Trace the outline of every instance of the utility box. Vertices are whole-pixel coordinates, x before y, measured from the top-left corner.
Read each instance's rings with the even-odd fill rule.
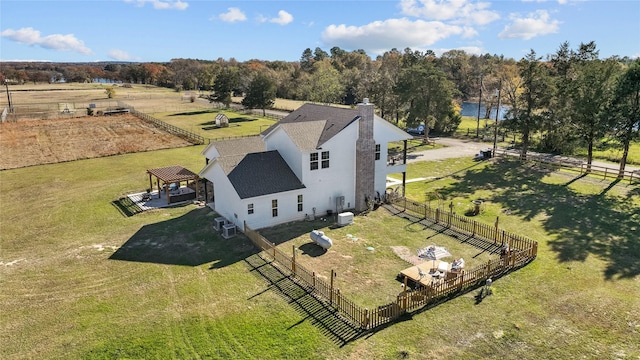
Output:
[[[351,212],[344,212],[338,214],[338,225],[341,226],[345,226],[353,223],[354,219],[354,214]]]
[[[215,230],[219,232],[222,231],[223,227],[227,222],[225,218],[223,217],[218,217],[214,219],[214,226]]]
[[[236,234],[236,228],[235,224],[230,223],[223,225],[223,227],[222,236],[226,239],[228,239],[235,236]]]

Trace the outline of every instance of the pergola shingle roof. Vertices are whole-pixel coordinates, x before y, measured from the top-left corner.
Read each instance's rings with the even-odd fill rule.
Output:
[[[148,169],[147,172],[149,174],[155,176],[166,183],[183,181],[192,180],[198,180],[198,175],[187,169],[181,166],[171,166],[162,168]]]

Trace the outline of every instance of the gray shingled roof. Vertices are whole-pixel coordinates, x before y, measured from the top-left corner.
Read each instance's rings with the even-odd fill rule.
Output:
[[[310,104],[304,104],[281,120],[276,124],[264,131],[263,134],[267,134],[280,124],[312,122],[326,120],[324,127],[319,135],[317,144],[313,144],[313,148],[317,148],[337,134],[359,117],[357,110],[337,107],[324,105]]]
[[[283,123],[281,126],[300,151],[311,151],[315,150],[326,124],[326,119],[321,121],[303,123]]]
[[[249,198],[306,188],[284,160],[278,151],[271,151],[247,154],[231,171],[227,176],[241,199]]]
[[[254,152],[258,152],[265,151],[266,147],[260,136],[253,136],[249,137],[239,138],[234,139],[226,140],[215,141],[213,145],[217,150],[221,156],[242,155]]]

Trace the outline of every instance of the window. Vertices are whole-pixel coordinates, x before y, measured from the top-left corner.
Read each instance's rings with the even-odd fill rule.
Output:
[[[254,204],[248,204],[247,206],[247,210],[248,214],[253,214],[254,212]]]
[[[303,210],[303,195],[298,195],[297,200],[298,203],[297,208],[298,212],[302,212]]]
[[[275,200],[272,200],[272,217],[277,217],[278,215],[278,203],[277,199],[273,199]]]
[[[318,153],[311,153],[310,156],[310,170],[317,170],[318,168]]]
[[[329,151],[323,151],[321,156],[322,160],[322,168],[329,168]]]
[[[381,146],[380,144],[376,144],[375,147],[375,160],[380,160],[380,156]]]

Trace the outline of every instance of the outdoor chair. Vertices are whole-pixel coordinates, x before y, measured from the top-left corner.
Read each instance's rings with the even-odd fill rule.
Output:
[[[444,273],[447,273],[449,270],[449,263],[444,261],[440,261],[437,268],[437,271]]]
[[[419,267],[417,267],[418,269],[418,273],[420,281],[425,275],[427,275],[427,273],[426,273]]]

